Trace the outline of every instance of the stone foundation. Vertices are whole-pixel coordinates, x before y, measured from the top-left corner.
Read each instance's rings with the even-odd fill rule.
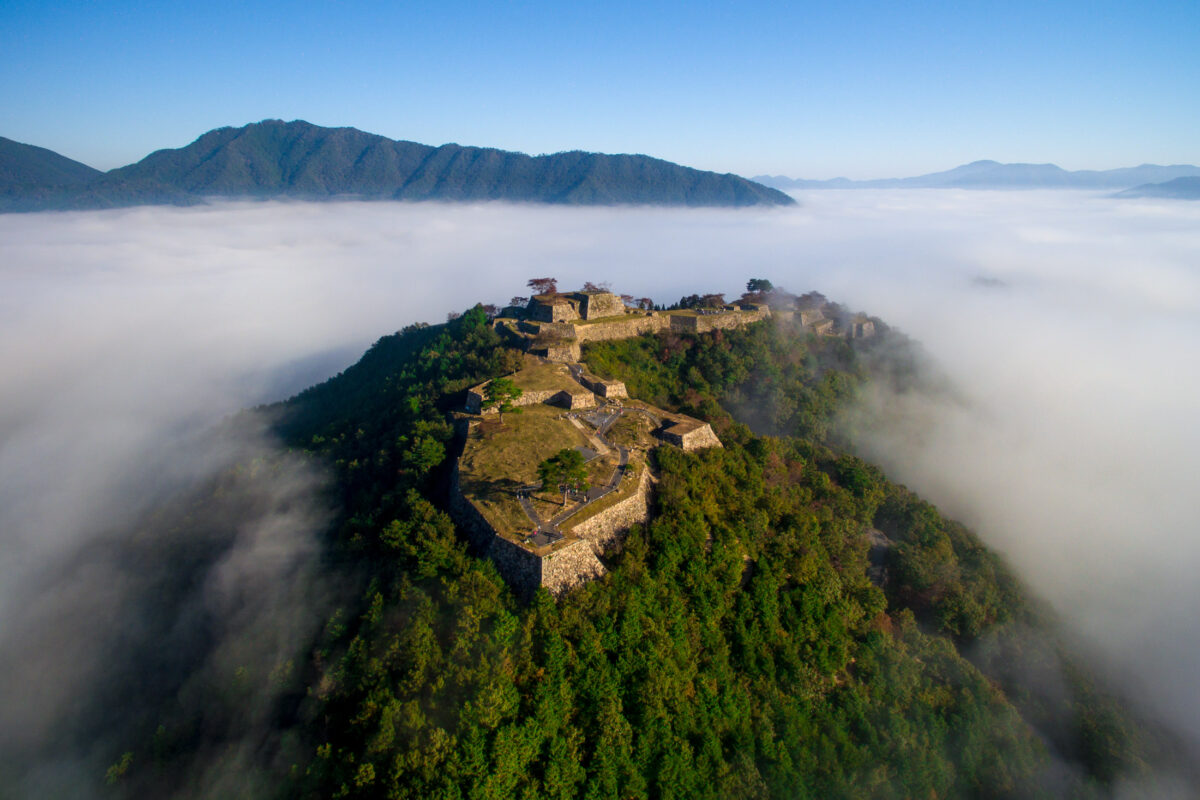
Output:
[[[527,307],[527,314],[531,319],[546,322],[556,322],[576,319],[580,317],[576,304],[569,302],[566,297],[559,295],[532,296]]]
[[[499,536],[493,535],[486,551],[487,557],[492,560],[501,576],[519,595],[530,597],[542,583],[542,559],[526,548]]]
[[[524,407],[546,403],[574,410],[595,407],[596,403],[595,395],[586,391],[572,392],[552,389],[539,391],[527,391],[510,403],[514,407]],[[465,405],[467,413],[489,415],[497,413],[496,407],[481,410],[484,399],[483,386],[468,389]]]
[[[572,538],[552,547],[550,552],[540,556],[525,546],[498,535],[477,507],[462,494],[457,462],[451,472],[450,513],[474,546],[493,562],[502,578],[521,596],[529,597],[542,585],[556,596],[604,575],[607,571],[597,556],[618,542],[622,533],[633,524],[646,521],[650,514],[650,475],[648,467],[643,465],[638,487],[634,494],[589,518],[571,530]],[[467,432],[471,423],[460,425],[460,434]]]
[[[606,398],[625,398],[629,396],[625,385],[622,381],[602,379],[584,371],[579,378],[582,385],[597,395]]]
[[[566,543],[540,558],[529,554],[539,561],[540,572],[537,585],[545,586],[551,593],[557,596],[586,582],[603,576],[607,571],[597,557],[593,548],[589,542],[578,539]]]
[[[584,319],[588,320],[612,316],[617,316],[625,313],[626,308],[620,298],[610,292],[578,292],[571,295],[572,299],[578,299],[580,316]]]
[[[721,443],[709,424],[694,421],[675,424],[662,432],[663,440],[680,448],[686,452],[690,452],[713,447],[722,447]]]
[[[650,517],[650,488],[651,484],[650,471],[647,465],[642,465],[640,478],[637,489],[631,496],[595,514],[572,528],[572,534],[591,544],[596,553],[602,553],[617,544],[622,539],[622,534],[635,524],[646,522]]]
[[[670,315],[670,329],[682,332],[703,333],[715,330],[738,327],[760,321],[769,317],[771,312],[765,306],[754,311],[732,312],[698,315]]]
[[[551,345],[535,346],[530,351],[536,355],[540,355],[549,361],[559,363],[574,363],[580,361],[582,357],[580,345],[573,341],[569,343],[560,343]]]
[[[662,332],[671,327],[671,316],[656,314],[648,315],[644,313],[638,314],[629,314],[622,318],[590,325],[571,325],[575,330],[575,335],[579,342],[605,341],[629,338],[645,334]]]

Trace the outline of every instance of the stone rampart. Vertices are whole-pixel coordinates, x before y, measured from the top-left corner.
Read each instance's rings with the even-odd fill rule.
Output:
[[[539,559],[540,573],[538,577],[538,583],[557,596],[586,582],[603,576],[606,571],[589,542],[582,540],[574,540],[563,544]]]
[[[513,587],[515,592],[526,597],[531,596],[542,583],[543,559],[519,544],[494,534],[486,552],[495,565],[502,578]]]
[[[490,547],[491,541],[495,536],[495,530],[474,504],[462,494],[457,461],[452,470],[449,503],[450,512],[458,525],[463,529],[474,546],[486,552]]]
[[[769,309],[765,308],[750,312],[732,312],[696,315],[670,315],[670,327],[674,330],[683,332],[702,333],[720,329],[728,329],[754,323],[767,318],[770,314]]]
[[[551,401],[555,404],[571,410],[593,408],[597,405],[595,395],[589,392],[580,392],[574,393],[563,391],[558,393]]]
[[[520,396],[509,403],[515,407],[523,407],[561,400],[558,395],[570,395],[562,390],[553,389],[537,391],[524,391]],[[465,408],[470,413],[481,414],[493,414],[498,412],[494,406],[485,410],[481,410],[485,398],[483,386],[473,388],[468,391]]]
[[[605,380],[584,372],[580,377],[581,384],[597,395],[607,398],[625,398],[629,396],[624,382],[615,380]]]
[[[722,444],[709,424],[705,424],[700,427],[682,436],[682,441],[681,445],[682,449],[688,452],[714,447],[722,447]]]
[[[625,305],[617,296],[609,292],[582,292],[572,296],[580,299],[580,316],[587,320],[620,315],[625,312]]]
[[[650,469],[643,463],[637,489],[633,494],[574,526],[570,532],[582,540],[589,542],[597,553],[601,553],[615,545],[621,539],[621,534],[634,524],[645,522],[650,516]]]
[[[537,329],[538,336],[548,339],[562,339],[569,340],[577,338],[577,326],[567,322],[547,322],[539,325]]]
[[[630,314],[623,318],[594,324],[574,326],[576,338],[581,342],[604,341],[630,338],[649,333],[656,333],[667,329],[671,325],[670,317],[663,315],[640,315]]]
[[[575,340],[568,343],[535,345],[530,351],[536,355],[541,355],[549,361],[559,363],[574,363],[579,361],[582,356],[580,345]]]
[[[683,418],[664,428],[660,434],[662,439],[666,442],[676,446],[685,451],[690,452],[711,447],[722,447],[721,443],[709,424],[690,418]]]
[[[864,320],[854,320],[850,325],[848,329],[848,338],[869,338],[875,335],[875,326],[873,321],[866,319]]]
[[[820,309],[804,309],[799,311],[801,324],[805,326],[814,325],[826,319]]]
[[[531,319],[546,322],[555,322],[579,319],[579,313],[575,304],[569,302],[563,297],[536,297],[531,299],[526,311]]]

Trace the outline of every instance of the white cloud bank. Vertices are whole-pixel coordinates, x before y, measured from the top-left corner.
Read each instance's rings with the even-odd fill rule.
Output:
[[[173,443],[243,405],[278,396],[348,364],[373,338],[415,321],[435,321],[476,301],[504,303],[532,276],[555,275],[562,285],[608,281],[618,290],[667,302],[696,291],[739,292],[747,277],[766,277],[796,292],[812,289],[878,316],[923,342],[970,401],[964,408],[922,410],[924,422],[861,442],[891,473],[975,528],[1085,635],[1101,646],[1149,706],[1200,744],[1200,617],[1197,478],[1200,474],[1200,368],[1200,204],[1120,201],[1078,193],[924,191],[809,192],[798,209],[723,211],[547,208],[497,205],[240,203],[197,208],[0,216],[0,613],[0,626],[38,598],[37,566],[76,553],[101,522],[116,525],[138,510],[145,483],[169,466],[183,477],[193,468]]]

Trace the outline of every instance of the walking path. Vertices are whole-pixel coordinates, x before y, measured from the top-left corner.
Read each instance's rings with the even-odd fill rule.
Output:
[[[601,486],[591,488],[582,500],[547,520],[543,520],[533,505],[529,493],[543,488],[541,482],[518,488],[518,497],[522,508],[537,530],[526,540],[538,546],[552,543],[564,537],[558,526],[594,502],[600,500],[619,488],[628,466],[630,452],[626,447],[613,444],[605,435],[626,411],[639,409],[627,409],[622,406],[606,405],[591,414],[599,423],[594,434],[589,434],[575,413],[566,415],[571,422],[588,436],[589,440],[602,453],[608,453],[615,449],[618,453],[618,461],[608,482]]]

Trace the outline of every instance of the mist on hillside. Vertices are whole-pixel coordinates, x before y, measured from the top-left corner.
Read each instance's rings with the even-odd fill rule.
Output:
[[[43,797],[65,764],[79,773],[74,793],[84,797],[96,765],[62,734],[82,696],[100,693],[140,632],[134,599],[148,596],[144,559],[156,552],[135,537],[141,513],[183,487],[212,478],[232,454],[278,460],[251,503],[256,517],[212,539],[214,561],[178,603],[222,624],[214,652],[237,652],[279,625],[276,653],[304,641],[335,588],[316,585],[314,541],[327,510],[296,503],[323,485],[319,466],[288,461],[261,430],[229,440],[208,438],[207,431],[240,408],[285,396],[350,364],[373,339],[415,321],[435,322],[478,301],[504,304],[533,277],[555,276],[564,289],[589,280],[666,304],[693,292],[738,295],[749,277],[765,277],[795,292],[816,289],[851,308],[865,310],[920,341],[955,387],[953,403],[918,396],[872,395],[851,420],[857,447],[889,472],[977,530],[1101,657],[1147,711],[1200,746],[1200,627],[1193,483],[1200,470],[1200,374],[1192,363],[1200,341],[1200,206],[1150,201],[1121,201],[1075,192],[914,191],[811,192],[798,208],[739,211],[372,203],[229,203],[189,209],[149,208],[0,217],[0,589],[0,746],[34,763],[19,789]],[[255,743],[252,719],[230,729],[227,767]]]

